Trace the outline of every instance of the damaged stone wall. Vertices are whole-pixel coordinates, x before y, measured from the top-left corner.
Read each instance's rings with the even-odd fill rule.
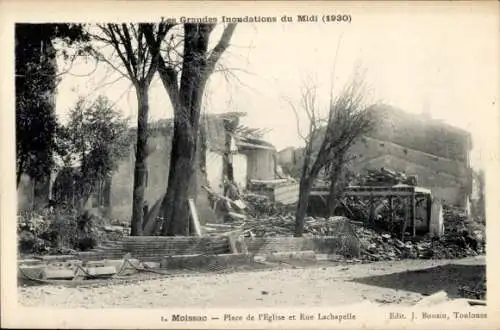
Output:
[[[355,159],[349,164],[349,168],[352,172],[362,174],[369,170],[377,170],[383,167],[391,170],[404,172],[408,175],[416,175],[419,186],[431,189],[433,196],[446,204],[450,204],[465,207],[467,199],[471,192],[472,172],[464,166],[460,167],[458,163],[451,163],[447,160],[436,159],[431,161],[427,161],[427,155],[423,154],[419,159],[417,154],[410,157],[402,156],[397,148],[387,148],[387,144],[372,139],[365,142],[358,142],[353,148],[353,154],[360,157]],[[407,153],[417,153],[412,150]]]
[[[150,152],[147,159],[147,167],[148,175],[145,194],[145,198],[150,208],[157,202],[158,198],[166,192],[170,159],[171,141],[163,135],[149,136],[148,143]],[[127,158],[120,163],[117,171],[113,174],[110,195],[110,207],[109,214],[111,218],[117,219],[125,223],[129,223],[132,210],[132,202],[133,182],[135,157],[132,149]]]

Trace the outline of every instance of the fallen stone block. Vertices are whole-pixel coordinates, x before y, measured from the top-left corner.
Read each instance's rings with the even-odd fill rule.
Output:
[[[18,277],[19,279],[23,278],[27,279],[31,278],[36,279],[42,279],[44,276],[46,267],[43,263],[38,265],[22,265],[18,267]]]
[[[148,269],[153,269],[160,268],[160,263],[158,262],[142,262],[141,265],[143,268]]]
[[[87,267],[104,267],[105,265],[105,260],[90,260],[92,261],[88,261],[85,265]],[[123,262],[123,260],[120,261]]]
[[[254,261],[257,262],[265,262],[266,260],[266,256],[264,255],[258,255],[254,256]]]
[[[119,275],[128,275],[132,274],[137,273],[137,269],[141,262],[137,259],[128,259],[128,263],[124,265],[125,261],[124,259],[106,259],[104,260],[92,261],[88,261],[86,264],[87,267],[114,267]]]
[[[59,268],[74,269],[77,267],[82,265],[82,261],[80,260],[70,260],[66,261],[55,261],[49,262],[46,264],[50,267],[55,268]]]
[[[424,298],[418,302],[417,301],[416,306],[421,307],[426,306],[430,306],[443,303],[447,301],[448,301],[448,296],[446,292],[444,291],[440,291]]]
[[[466,300],[469,305],[472,306],[485,306],[487,305],[485,300],[471,299],[455,299],[458,300]],[[460,303],[463,305],[463,304],[461,301]]]
[[[43,278],[49,280],[72,280],[75,276],[75,272],[73,269],[57,268],[46,267],[44,271],[44,273]]]
[[[114,276],[117,272],[115,267],[88,267],[84,268],[85,272],[84,271],[85,277],[90,277],[95,278],[93,277],[105,278]]]

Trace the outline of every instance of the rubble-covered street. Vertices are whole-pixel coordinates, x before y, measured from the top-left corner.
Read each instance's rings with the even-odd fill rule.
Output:
[[[379,226],[341,216],[328,217],[306,216],[304,224],[304,237],[336,237],[339,245],[331,255],[315,251],[293,251],[292,246],[288,252],[313,256],[305,259],[298,257],[282,260],[266,259],[271,251],[232,251],[237,254],[244,254],[254,261],[233,268],[228,264],[224,273],[215,270],[218,266],[205,273],[199,264],[193,268],[182,266],[180,272],[164,275],[152,279],[143,273],[130,277],[130,283],[120,282],[119,278],[111,278],[107,283],[91,287],[84,285],[56,285],[22,287],[18,289],[20,303],[27,306],[44,305],[66,307],[142,307],[146,306],[167,307],[246,306],[300,305],[319,306],[354,303],[367,299],[377,303],[413,304],[427,295],[443,291],[451,298],[464,298],[484,301],[486,297],[486,281],[484,255],[484,224],[467,215],[460,209],[447,206],[443,213],[443,221],[446,229],[441,237],[432,237],[428,234],[413,236],[407,232],[404,238]],[[220,237],[230,232],[240,237],[270,239],[274,237],[284,239],[293,237],[295,221],[294,212],[295,206],[272,201],[266,196],[250,193],[243,195],[239,205],[244,205],[238,210],[243,214],[222,224],[204,224],[203,235]]]
[[[358,219],[353,220],[343,217],[306,217],[304,225],[304,236],[327,236],[334,235],[353,236],[360,241],[359,259],[367,261],[374,261],[408,259],[453,259],[478,256],[484,254],[485,238],[485,226],[483,222],[466,215],[462,209],[446,206],[443,211],[444,233],[441,237],[432,237],[428,234],[413,236],[407,235],[403,242],[396,232],[391,232],[379,227],[370,227]],[[246,235],[258,237],[293,236],[295,223],[294,206],[272,202],[267,197],[254,194],[247,194],[243,198],[248,208],[245,212],[249,215],[243,219],[236,219],[225,225],[228,231],[233,230],[239,230]],[[218,226],[216,230],[220,233],[222,226]]]
[[[351,304],[366,300],[381,304],[396,303],[402,305],[412,305],[426,296],[442,290],[446,291],[450,298],[460,298],[462,288],[472,288],[480,281],[485,268],[485,259],[480,257],[457,260],[412,260],[380,262],[357,264],[344,263],[339,265],[299,268],[290,267],[256,272],[241,272],[229,274],[210,274],[193,277],[177,277],[151,280],[125,285],[107,285],[94,288],[50,286],[18,287],[18,300],[21,305],[26,306],[74,308],[99,308],[108,307],[127,308],[138,307],[212,308],[233,306],[246,307],[326,306]]]

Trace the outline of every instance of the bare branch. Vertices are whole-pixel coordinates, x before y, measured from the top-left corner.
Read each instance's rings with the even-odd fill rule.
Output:
[[[95,59],[95,63],[94,67],[89,73],[83,74],[79,74],[71,73],[70,70],[72,69],[73,63],[72,64],[70,68],[63,72],[57,75],[59,76],[65,73],[67,73],[72,76],[77,77],[86,77],[90,76],[97,71],[97,70],[99,66],[99,59],[97,58],[93,58]]]
[[[118,25],[112,25],[115,29],[116,34],[119,36],[125,49],[127,57],[128,62],[129,61],[130,65],[135,77],[138,79],[140,78],[138,71],[138,62],[135,55],[132,47],[132,43],[127,24],[123,23],[121,31]]]
[[[140,24],[140,30],[145,39],[145,44],[152,57],[151,64],[145,78],[147,81],[151,81],[154,74],[156,70],[160,65],[164,68],[164,62],[161,56],[159,49],[162,42],[165,38],[169,30],[176,25],[170,24],[160,23],[158,26],[158,30],[156,39],[155,40],[152,24]]]
[[[129,80],[130,80],[134,79],[126,73],[121,70],[116,64],[101,53],[94,49],[92,52],[96,58],[97,58],[101,61],[105,62],[117,72]],[[125,65],[123,62],[122,64],[125,66]]]
[[[171,24],[159,23],[159,38],[155,39],[152,25],[148,24],[144,24],[143,29],[145,39],[149,50],[157,64],[157,69],[163,84],[171,100],[174,110],[177,108],[180,103],[178,92],[179,90],[177,72],[171,67],[169,67],[163,58],[160,53],[160,46],[168,31],[175,26]],[[154,72],[150,72],[151,78]]]
[[[300,127],[300,121],[298,111],[297,109],[291,100],[287,99],[286,101],[287,101],[294,113],[296,119],[297,131],[297,132],[299,136],[303,141],[307,143],[308,142],[308,138],[302,134]],[[311,132],[310,130],[309,134],[309,136]]]
[[[107,35],[110,39],[105,41],[113,46],[118,56],[119,56],[127,71],[128,75],[126,75],[136,86],[138,83],[137,77],[133,69],[129,58],[125,55],[120,47],[121,44],[116,35],[114,30],[117,29],[119,32],[119,28],[114,24],[107,24],[107,27],[100,25],[98,25],[102,32]],[[114,68],[117,67],[113,64],[103,56],[102,59]],[[124,73],[120,70],[116,70],[122,74]]]
[[[208,58],[207,65],[207,72],[213,72],[215,65],[221,56],[224,51],[229,47],[229,42],[231,39],[237,24],[228,24],[225,28],[221,37],[219,41],[210,54]]]
[[[94,92],[102,88],[107,86],[112,85],[125,78],[127,78],[120,74],[118,77],[119,78],[114,79],[111,81],[104,83],[100,84],[91,91]]]

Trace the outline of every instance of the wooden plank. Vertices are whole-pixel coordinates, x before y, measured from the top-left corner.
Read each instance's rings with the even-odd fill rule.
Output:
[[[392,196],[389,196],[389,204],[390,222],[390,230],[392,233],[394,226],[394,200]]]
[[[405,242],[404,241],[405,235],[408,222],[409,215],[408,208],[408,200],[406,199],[403,200],[404,206],[404,216],[402,221],[401,236],[401,241]]]
[[[471,299],[467,299],[468,303],[472,306],[477,306],[475,305],[481,306],[485,306],[487,305],[485,300]]]
[[[373,195],[370,195],[369,204],[369,212],[368,223],[373,224],[375,222],[375,218],[374,213],[375,212],[374,207]]]
[[[286,183],[287,181],[287,179],[283,179],[267,180],[262,180],[252,179],[251,178],[250,183],[257,184],[271,184]]]
[[[412,236],[415,237],[416,235],[416,200],[415,193],[413,193],[411,197],[411,210],[412,228]]]
[[[194,230],[195,236],[201,237],[202,236],[201,231],[201,227],[199,221],[197,212],[195,204],[193,199],[188,199],[189,208],[190,210],[192,223],[194,227]]]
[[[382,197],[397,196],[404,197],[411,196],[412,192],[410,191],[345,191],[344,194],[347,197],[368,197],[372,196],[377,197]],[[313,196],[324,196],[328,195],[328,191],[312,191],[310,195]]]

